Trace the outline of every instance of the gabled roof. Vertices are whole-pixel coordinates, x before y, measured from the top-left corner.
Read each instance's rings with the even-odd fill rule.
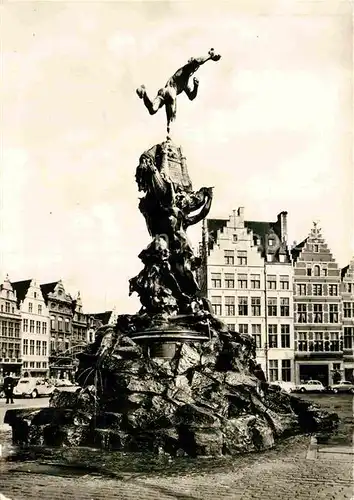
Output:
[[[29,288],[32,281],[30,278],[29,280],[25,280],[16,282],[12,282],[12,286],[14,291],[16,292],[17,300],[17,304],[20,305],[20,304],[25,298],[27,294]]]
[[[296,262],[300,254],[308,239],[309,238],[305,238],[304,240],[291,249],[291,253],[294,264]]]
[[[341,278],[343,279],[345,276],[349,268],[349,265],[345,266],[345,267],[341,269]]]
[[[214,244],[217,240],[217,233],[220,229],[221,232],[227,225],[228,219],[207,219],[208,244],[209,251],[213,248]]]
[[[92,316],[102,322],[103,325],[108,324],[109,322],[113,311],[104,311],[106,312],[98,313],[91,313],[86,315],[88,316]]]
[[[53,293],[55,289],[55,288],[59,282],[60,281],[58,281],[54,282],[45,284],[41,284],[40,286],[42,293],[44,299],[47,304],[48,301],[48,297],[49,293]]]
[[[251,230],[254,234],[258,235],[262,239],[272,230],[276,232],[275,227],[276,223],[272,222],[258,221],[245,221],[244,223],[247,228]]]

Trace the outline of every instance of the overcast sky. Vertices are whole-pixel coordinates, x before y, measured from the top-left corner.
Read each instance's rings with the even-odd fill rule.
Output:
[[[346,265],[353,254],[353,35],[352,7],[348,1],[256,1],[234,2],[9,2],[1,5],[1,188],[2,192],[0,250],[1,280],[8,272],[12,281],[34,277],[44,283],[62,278],[68,291],[74,295],[80,289],[85,311],[99,311],[116,305],[118,312],[135,312],[139,305],[136,299],[128,298],[128,279],[140,272],[141,264],[136,255],[150,242],[144,220],[137,207],[138,195],[134,177],[140,154],[165,138],[165,115],[163,110],[151,117],[135,93],[136,87],[143,83],[153,96],[170,76],[192,56],[206,55],[211,46],[223,56],[219,63],[209,62],[198,71],[199,96],[192,103],[184,96],[179,97],[174,141],[183,146],[194,187],[215,186],[211,217],[227,217],[236,207],[243,206],[248,220],[274,220],[281,210],[289,211],[289,242],[305,239],[316,219],[340,266]],[[190,232],[195,245],[199,238],[199,226]]]

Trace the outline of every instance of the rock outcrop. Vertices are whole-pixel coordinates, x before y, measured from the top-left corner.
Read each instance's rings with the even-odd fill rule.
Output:
[[[96,342],[81,355],[78,378],[82,388],[75,392],[58,391],[53,394],[49,408],[37,410],[8,410],[5,422],[12,425],[14,443],[56,446],[90,446],[123,451],[145,451],[182,456],[237,454],[271,448],[277,439],[299,433],[332,433],[338,424],[338,415],[323,412],[318,406],[273,388],[256,377],[255,349],[250,336],[226,331],[215,317],[209,314],[210,340],[204,343],[176,343],[174,357],[170,360],[149,358],[144,352],[127,334],[132,325],[123,316],[117,323],[128,325],[125,332],[120,329],[107,326],[99,330]]]

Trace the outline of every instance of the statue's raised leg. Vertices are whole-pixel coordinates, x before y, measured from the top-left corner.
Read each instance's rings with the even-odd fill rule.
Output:
[[[148,97],[145,86],[143,85],[137,89],[136,92],[140,99],[143,99],[143,101],[150,114],[151,115],[155,114],[164,104],[164,97],[158,94],[154,100],[152,100]]]

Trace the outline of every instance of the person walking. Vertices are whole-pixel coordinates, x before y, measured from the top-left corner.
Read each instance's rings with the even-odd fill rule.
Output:
[[[14,403],[13,398],[13,391],[15,383],[15,382],[11,374],[7,374],[4,379],[4,391],[6,398],[6,404],[9,404],[11,401],[12,405]]]

